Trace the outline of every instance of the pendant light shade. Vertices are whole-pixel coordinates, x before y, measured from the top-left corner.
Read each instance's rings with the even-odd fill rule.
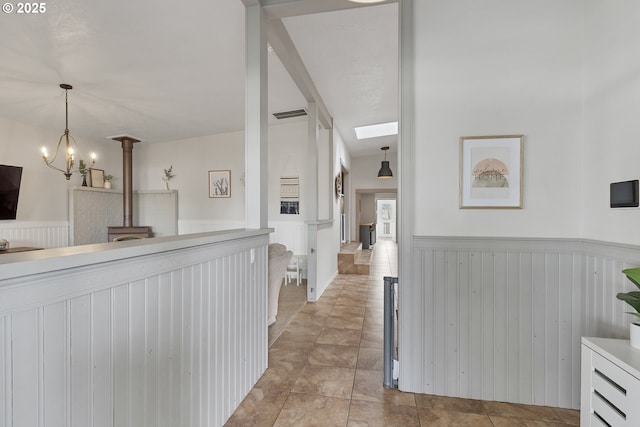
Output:
[[[389,148],[388,146],[380,148],[385,152],[385,159],[381,163],[381,167],[379,171],[377,177],[383,179],[392,178],[393,176],[392,170],[390,169],[388,160],[386,160],[386,152]]]

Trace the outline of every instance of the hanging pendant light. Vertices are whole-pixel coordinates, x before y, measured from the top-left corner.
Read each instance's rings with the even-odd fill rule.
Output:
[[[383,150],[385,154],[385,158],[381,163],[381,167],[378,173],[378,178],[385,179],[392,178],[393,176],[392,170],[390,169],[389,165],[389,161],[386,160],[386,153],[389,148],[390,147],[386,146],[381,148],[381,150]]]
[[[68,90],[72,90],[72,86],[68,84],[60,84],[60,88],[65,89],[65,127],[64,134],[60,136],[54,156],[50,161],[47,149],[43,146],[41,150],[43,160],[47,166],[64,174],[67,180],[69,180],[73,172],[79,172],[85,176],[86,174],[86,164],[84,160],[80,160],[80,169],[74,169],[77,149],[77,143],[73,137],[69,135],[68,116]],[[65,161],[64,168],[57,167],[54,163],[59,153],[63,140],[65,141],[64,151],[65,157]],[[95,165],[96,157],[95,153],[91,153],[91,166]]]

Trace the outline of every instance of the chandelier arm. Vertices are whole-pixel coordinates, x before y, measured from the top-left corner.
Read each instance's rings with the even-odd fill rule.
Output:
[[[55,162],[56,159],[61,145],[64,134],[60,136],[58,143],[56,147],[55,153],[53,156],[53,157],[50,162],[45,162],[48,164]]]

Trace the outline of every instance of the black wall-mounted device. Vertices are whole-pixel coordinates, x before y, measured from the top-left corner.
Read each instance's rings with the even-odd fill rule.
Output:
[[[631,180],[627,181],[612,183],[610,185],[610,208],[633,207],[639,207],[639,180]]]

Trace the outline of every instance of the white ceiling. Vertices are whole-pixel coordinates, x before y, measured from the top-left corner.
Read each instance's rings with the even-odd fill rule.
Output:
[[[68,95],[71,135],[99,140],[110,135],[131,134],[149,142],[175,140],[244,129],[244,66],[244,6],[241,0],[187,0],[177,3],[150,0],[124,1],[59,0],[46,3],[47,11],[39,15],[1,14],[0,22],[0,116],[45,128],[57,129],[54,139],[64,130],[64,92],[58,85],[65,82],[75,87]],[[357,142],[353,130],[354,126],[397,120],[397,4],[382,5],[284,18],[284,24],[353,157],[377,153],[382,145],[395,145],[396,138],[380,138]],[[306,102],[276,55],[269,55],[269,112],[305,107]]]

